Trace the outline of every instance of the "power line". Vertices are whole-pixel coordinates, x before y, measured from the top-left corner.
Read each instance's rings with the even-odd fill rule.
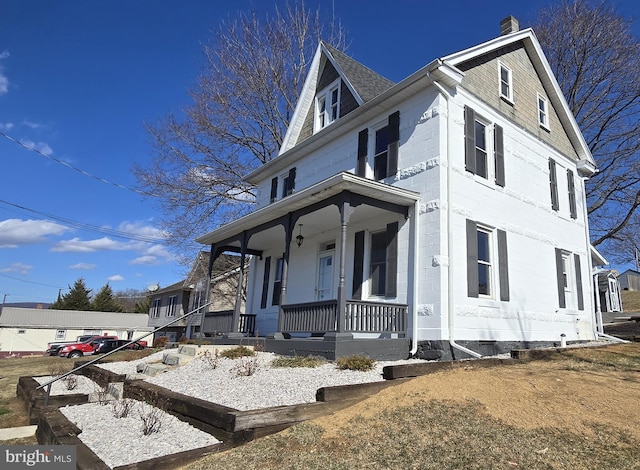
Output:
[[[76,167],[68,163],[46,154],[34,147],[26,144],[12,137],[1,131],[0,132],[0,136],[2,136],[14,143],[28,150],[36,153],[43,157],[69,168],[79,173],[104,183],[123,189],[127,190],[149,197],[159,197],[156,195],[134,188],[122,185],[103,178]]]
[[[163,243],[167,240],[162,237],[156,237],[140,235],[117,230],[100,227],[80,222],[28,208],[23,206],[5,201],[0,199],[0,203],[2,203],[19,209],[25,211],[59,221],[68,226],[75,228],[92,231],[109,235],[120,238],[136,241],[152,243]]]
[[[19,281],[27,283],[39,285],[47,287],[52,287],[58,289],[68,289],[65,287],[63,287],[46,284],[33,281],[31,281],[10,276],[0,272],[0,276]]]

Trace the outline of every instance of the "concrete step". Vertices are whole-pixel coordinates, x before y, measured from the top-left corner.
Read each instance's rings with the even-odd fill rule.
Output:
[[[35,435],[37,425],[29,425],[31,426],[26,426],[6,428],[0,428],[0,441],[6,441],[4,440],[23,438],[29,437]]]

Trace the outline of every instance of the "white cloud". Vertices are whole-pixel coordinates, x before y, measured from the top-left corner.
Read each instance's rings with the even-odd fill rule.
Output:
[[[69,266],[69,269],[92,270],[97,266],[95,264],[83,263],[78,263],[73,265]]]
[[[4,73],[4,69],[5,68],[0,65],[0,95],[5,94],[8,92],[9,85],[9,81],[7,76]],[[7,50],[4,50],[4,51],[0,53],[0,60],[8,58],[10,54]]]
[[[0,222],[0,248],[17,248],[18,246],[29,245],[43,242],[49,236],[59,236],[70,230],[69,228],[53,222],[41,220],[31,220],[7,219]]]
[[[18,262],[14,263],[13,263],[7,267],[2,269],[0,269],[0,272],[6,272],[17,273],[23,275],[25,275],[29,273],[29,272],[32,268],[32,266],[23,264]]]
[[[108,281],[123,281],[124,279],[124,277],[120,275],[113,275],[108,278]]]
[[[11,130],[14,126],[14,124],[10,122],[6,122],[8,123],[0,123],[0,131],[7,131]]]
[[[131,265],[150,265],[157,264],[158,260],[159,259],[155,256],[145,255],[146,256],[141,256],[133,259],[130,262]]]
[[[107,237],[91,240],[82,240],[79,238],[75,237],[69,240],[62,240],[55,244],[50,250],[54,252],[73,252],[88,253],[100,251],[125,251],[135,249],[136,243],[128,242],[121,242],[113,240]]]
[[[141,221],[132,222],[128,221],[123,221],[116,229],[120,231],[141,236],[157,238],[167,238],[168,234],[164,231],[158,228]]]
[[[32,129],[39,129],[45,127],[45,125],[31,121],[27,120],[29,119],[25,119],[22,121],[22,125],[26,126]]]
[[[28,140],[20,140],[20,143],[26,147],[37,151],[47,156],[48,156],[54,153],[52,149],[51,149],[47,143],[41,142],[36,143],[32,141]]]

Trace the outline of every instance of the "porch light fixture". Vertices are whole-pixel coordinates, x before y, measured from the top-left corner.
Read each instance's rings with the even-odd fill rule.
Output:
[[[304,238],[301,232],[302,226],[304,224],[299,224],[300,232],[298,236],[296,236],[296,242],[298,247],[301,247],[302,243],[303,245]]]

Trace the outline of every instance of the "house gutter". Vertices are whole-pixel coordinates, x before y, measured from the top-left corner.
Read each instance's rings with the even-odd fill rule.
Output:
[[[452,220],[453,211],[451,201],[452,189],[452,169],[451,146],[451,129],[450,94],[441,84],[431,77],[428,70],[426,76],[445,99],[447,107],[447,147],[446,151],[447,159],[447,256],[447,297],[448,333],[450,346],[471,356],[480,359],[482,355],[463,346],[456,343],[454,333],[455,329],[454,320],[453,297],[453,275],[451,255],[453,251]]]

